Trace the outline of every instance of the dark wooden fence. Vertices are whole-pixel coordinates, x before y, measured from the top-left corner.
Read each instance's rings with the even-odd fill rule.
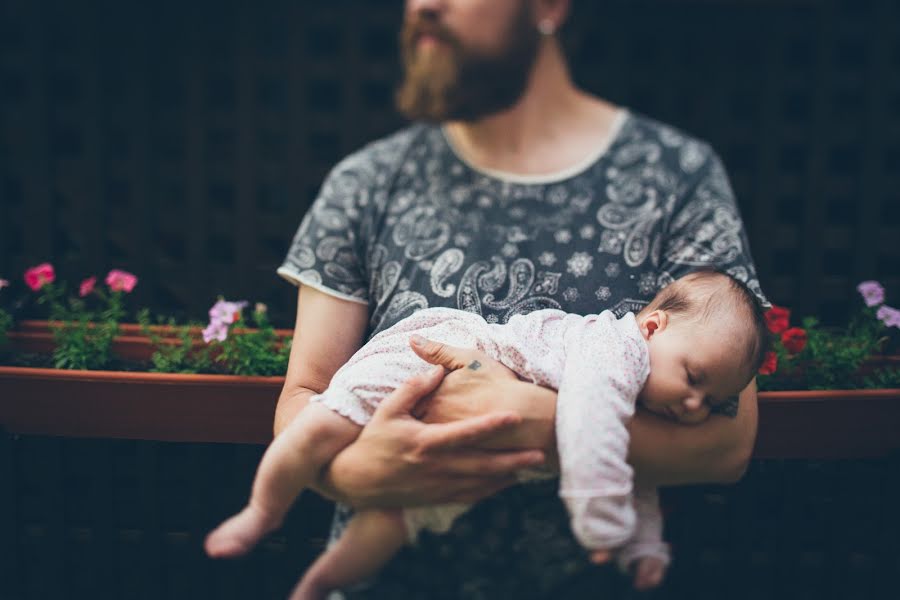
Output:
[[[70,281],[117,265],[140,274],[137,303],[201,318],[217,294],[269,302],[280,325],[291,325],[295,293],[273,274],[328,168],[354,148],[401,125],[390,104],[397,73],[395,38],[402,3],[355,0],[237,2],[138,2],[39,0],[3,0],[0,27],[0,276],[18,278],[24,267],[51,259]],[[706,138],[722,153],[736,187],[765,289],[775,301],[837,321],[857,302],[853,286],[863,278],[881,278],[893,297],[900,293],[900,28],[900,5],[892,0],[575,0],[570,31],[574,75],[587,89]]]
[[[16,278],[26,266],[51,259],[70,280],[118,266],[141,276],[135,303],[200,318],[217,294],[269,302],[280,325],[292,324],[294,292],[273,273],[328,168],[343,155],[402,124],[391,109],[399,3],[353,0],[237,2],[5,0],[0,5],[0,277]],[[570,31],[575,76],[587,89],[711,140],[723,156],[736,188],[764,288],[776,302],[839,320],[856,301],[853,285],[862,278],[882,279],[894,299],[900,292],[900,59],[900,4],[892,0],[576,0]],[[203,559],[199,544],[204,531],[243,502],[261,447],[0,436],[0,599],[85,598],[281,598],[317,550],[327,528],[328,506],[308,496],[292,514],[286,527],[246,561],[221,565]],[[675,510],[669,522],[677,558],[670,584],[659,598],[882,598],[895,596],[899,538],[900,464],[894,459],[845,462],[758,461],[738,486],[685,488],[672,494]]]
[[[329,506],[311,494],[302,497],[283,527],[243,561],[217,562],[204,558],[201,542],[211,527],[243,505],[262,446],[172,443],[118,440],[82,440],[0,434],[0,600],[85,599],[282,599],[324,543],[330,521]],[[894,597],[900,553],[896,540],[900,537],[900,456],[881,459],[830,462],[756,460],[745,478],[735,486],[697,486],[668,491],[667,539],[673,544],[675,560],[667,585],[651,597],[668,600],[880,599]],[[609,572],[608,587],[591,597],[623,598],[642,597],[628,591],[628,582]],[[579,597],[560,590],[558,598]]]

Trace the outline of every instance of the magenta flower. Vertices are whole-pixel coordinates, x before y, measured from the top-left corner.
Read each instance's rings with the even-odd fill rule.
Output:
[[[885,326],[900,328],[900,310],[883,304],[876,313],[876,317],[883,322]]]
[[[214,339],[222,343],[227,337],[228,325],[220,321],[212,321],[202,332],[203,341],[208,344]]]
[[[884,300],[884,289],[879,282],[871,280],[861,282],[857,287],[857,289],[864,299],[866,306],[870,307],[880,305]]]
[[[209,310],[210,321],[209,325],[203,330],[203,338],[206,343],[216,340],[222,342],[227,338],[228,328],[230,325],[237,321],[243,308],[249,304],[245,301],[237,302],[230,302],[220,298]]]
[[[236,302],[231,302],[221,299],[214,304],[209,313],[211,323],[220,322],[229,325],[235,322],[239,318],[241,310],[249,304],[246,301]]]
[[[9,286],[10,284],[10,282],[8,280],[4,279],[0,279],[0,289],[2,289]]]
[[[128,272],[116,269],[112,269],[108,274],[105,280],[105,282],[113,292],[123,291],[129,293],[132,291],[138,282],[138,278],[134,275]]]
[[[93,291],[97,280],[96,276],[92,276],[85,279],[80,283],[79,290],[79,296],[83,298],[89,294]]]
[[[49,283],[53,283],[53,280],[56,279],[56,274],[53,270],[53,266],[49,263],[42,263],[35,267],[32,267],[25,272],[25,283],[34,293]]]

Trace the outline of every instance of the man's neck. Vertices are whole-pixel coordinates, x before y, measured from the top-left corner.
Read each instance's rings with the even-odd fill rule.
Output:
[[[616,112],[615,107],[578,89],[572,81],[558,43],[552,39],[544,40],[524,94],[513,107],[475,121],[455,121],[446,123],[446,129],[455,147],[467,161],[479,167],[528,175],[546,174],[565,169],[582,161],[604,140],[611,130]]]

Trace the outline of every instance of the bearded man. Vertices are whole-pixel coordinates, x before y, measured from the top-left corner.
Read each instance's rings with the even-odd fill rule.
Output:
[[[333,169],[299,228],[279,274],[300,287],[291,362],[275,416],[276,435],[305,406],[310,396],[325,390],[332,375],[366,340],[422,307],[443,306],[476,312],[492,323],[544,307],[582,314],[639,311],[664,285],[693,270],[715,266],[742,280],[762,297],[738,211],[721,162],[709,146],[681,132],[583,92],[572,83],[556,32],[568,14],[569,0],[407,0],[401,39],[405,77],[397,93],[397,106],[414,124],[351,155]],[[518,380],[510,371],[478,352],[431,343],[417,352],[451,372],[412,380],[387,398],[357,441],[345,449],[322,475],[318,490],[340,502],[333,534],[337,536],[352,507],[393,507],[485,499],[442,536],[423,535],[416,547],[404,550],[371,586],[346,595],[355,598],[594,598],[598,579],[610,573],[593,565],[572,537],[554,482],[512,486],[517,470],[554,460],[553,421],[556,392]],[[757,420],[755,383],[750,385],[732,407],[691,429],[639,411],[630,425],[630,457],[637,477],[655,485],[735,481],[744,472],[752,450]],[[498,434],[518,440],[518,449],[502,452],[483,451],[480,446]],[[460,368],[478,360],[480,369]]]

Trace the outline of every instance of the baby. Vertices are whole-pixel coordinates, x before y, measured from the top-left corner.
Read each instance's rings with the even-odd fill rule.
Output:
[[[617,319],[611,312],[582,316],[549,309],[514,316],[505,324],[489,324],[477,314],[446,308],[423,309],[375,336],[335,373],[326,391],[316,397],[270,445],[259,466],[248,506],[214,530],[206,539],[206,551],[212,557],[232,557],[246,553],[267,533],[278,527],[295,498],[343,448],[355,440],[381,400],[407,379],[432,367],[410,350],[409,339],[414,335],[460,347],[476,348],[504,364],[524,379],[558,390],[555,427],[559,461],[559,493],[568,510],[576,539],[599,561],[614,549],[620,569],[633,573],[636,588],[654,587],[661,581],[669,562],[655,490],[633,490],[632,470],[626,461],[629,439],[626,427],[637,403],[660,416],[691,424],[702,422],[715,407],[730,402],[749,383],[761,364],[767,338],[762,309],[753,294],[741,283],[720,272],[704,271],[685,276],[662,290],[637,316],[631,313]],[[414,543],[420,531],[446,532],[468,505],[444,505],[402,510],[363,510],[353,517],[343,535],[315,561],[294,591],[294,598],[324,599],[332,590],[358,583],[375,574],[404,544]]]

